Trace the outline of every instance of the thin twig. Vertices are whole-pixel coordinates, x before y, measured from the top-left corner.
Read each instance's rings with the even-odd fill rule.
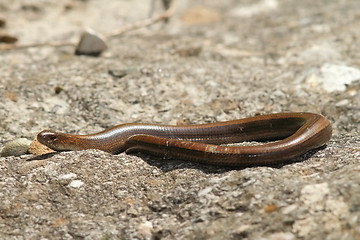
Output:
[[[29,44],[20,44],[4,45],[0,46],[0,50],[7,50],[22,49],[36,47],[45,47],[43,46],[54,47],[70,46],[74,46],[77,44],[74,42],[69,42],[71,41],[66,42],[58,41],[59,42],[56,41],[52,42],[37,43]]]
[[[173,14],[175,10],[175,1],[177,0],[173,0],[170,7],[165,11],[164,12],[157,16],[126,25],[106,35],[104,35],[108,38],[114,38],[120,35],[130,31],[146,27],[161,21],[169,19]],[[28,44],[18,44],[6,45],[0,46],[0,50],[6,50],[21,49],[35,47],[42,47],[46,46],[49,47],[76,46],[78,42],[68,41],[50,41],[48,42]]]
[[[114,31],[107,35],[108,38],[111,38],[116,37],[126,32],[137,29],[146,27],[161,21],[168,19],[173,15],[175,8],[175,0],[173,0],[171,6],[165,11],[161,14],[155,17],[146,19],[141,21],[136,22],[128,25],[126,25]]]

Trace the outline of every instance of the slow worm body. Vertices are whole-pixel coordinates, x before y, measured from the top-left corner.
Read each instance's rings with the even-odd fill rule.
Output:
[[[38,141],[52,149],[59,151],[70,150],[98,149],[115,154],[125,151],[126,153],[143,152],[159,156],[183,159],[208,164],[226,166],[240,166],[259,165],[279,163],[298,156],[323,145],[331,138],[332,130],[330,122],[323,116],[312,113],[298,112],[300,113],[283,113],[264,115],[230,121],[197,125],[179,126],[148,124],[138,124],[132,123],[119,125],[95,134],[85,135],[78,135],[62,133],[46,130],[39,133],[37,137]],[[248,146],[232,146],[219,144],[239,143],[243,141],[272,141],[260,145]]]

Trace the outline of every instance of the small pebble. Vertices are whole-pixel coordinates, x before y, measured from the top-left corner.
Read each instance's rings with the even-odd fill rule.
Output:
[[[108,71],[109,75],[110,75],[115,78],[122,78],[126,76],[127,74],[128,73],[124,70],[113,70],[111,69]]]
[[[104,38],[94,31],[90,29],[87,30],[87,31],[83,33],[77,46],[75,52],[76,55],[99,56],[107,47],[107,46]]]
[[[1,157],[14,156],[19,156],[27,153],[30,145],[31,143],[31,141],[25,138],[19,138],[12,141],[6,143],[1,151],[0,155]]]
[[[0,34],[0,41],[1,43],[12,44],[18,41],[18,38],[12,35],[6,34]]]
[[[119,78],[119,79],[124,77],[128,75],[135,74],[139,72],[139,70],[135,68],[128,68],[126,69],[110,69],[108,70],[108,74],[115,78]]]
[[[6,20],[5,19],[1,19],[0,17],[0,28],[2,28],[6,26]]]

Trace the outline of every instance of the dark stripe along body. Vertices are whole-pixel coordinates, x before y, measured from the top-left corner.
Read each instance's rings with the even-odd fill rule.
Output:
[[[246,166],[278,163],[298,156],[312,149],[322,146],[331,138],[332,130],[330,122],[323,116],[312,113],[298,112],[300,113],[283,113],[263,115],[231,121],[196,125],[178,126],[151,124],[137,124],[133,123],[119,125],[95,134],[85,135],[74,135],[45,130],[38,134],[38,140],[43,144],[55,150],[71,150],[98,149],[115,154],[125,151],[129,153],[136,152],[143,152],[159,156],[183,159],[208,164],[227,166]],[[248,141],[279,140],[278,141],[252,146],[231,146],[217,145]]]

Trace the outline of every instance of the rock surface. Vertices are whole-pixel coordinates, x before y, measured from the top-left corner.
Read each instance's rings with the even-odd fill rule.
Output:
[[[360,82],[353,79],[343,88],[328,92],[318,80],[324,66],[345,66],[360,70],[360,14],[360,6],[357,0],[341,1],[297,1],[293,0],[223,1],[206,0],[202,1],[180,1],[175,16],[166,24],[162,23],[132,32],[110,40],[106,51],[99,57],[75,56],[72,46],[56,47],[36,47],[0,52],[0,137],[1,149],[6,142],[22,137],[31,139],[44,128],[73,133],[93,133],[124,122],[139,122],[173,124],[203,123],[236,119],[259,114],[286,111],[305,111],[323,113],[333,124],[334,135],[326,147],[310,152],[283,165],[237,169],[220,168],[176,160],[166,160],[142,154],[130,155],[111,155],[97,150],[2,157],[0,163],[0,239],[343,239],[358,240],[360,236]],[[20,43],[27,43],[74,39],[88,26],[105,34],[124,24],[146,17],[151,12],[150,1],[83,1],[67,2],[50,0],[31,2],[20,0],[1,6],[6,31],[18,37]],[[161,7],[158,1],[154,12],[161,12]]]

